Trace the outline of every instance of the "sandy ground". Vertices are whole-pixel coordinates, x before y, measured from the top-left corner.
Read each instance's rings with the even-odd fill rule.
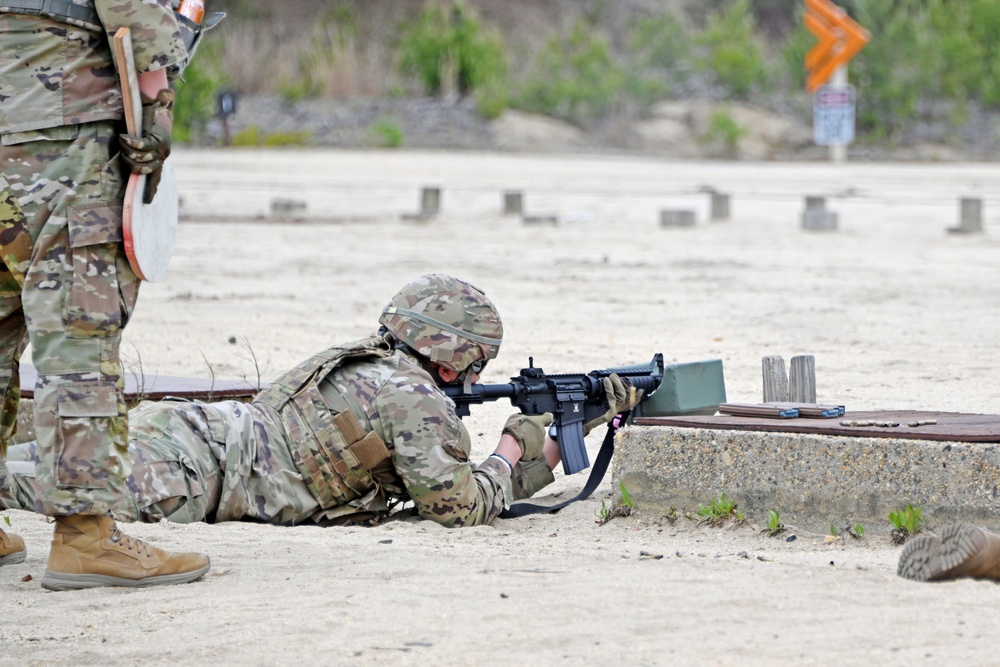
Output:
[[[131,366],[145,373],[264,381],[330,343],[368,334],[386,300],[409,278],[431,271],[452,272],[482,287],[498,303],[508,335],[485,380],[503,382],[529,359],[550,372],[573,372],[647,360],[659,350],[671,361],[723,358],[729,400],[757,402],[761,393],[760,358],[769,354],[815,354],[819,398],[859,409],[911,408],[996,413],[1000,408],[997,343],[1000,315],[996,190],[999,166],[676,163],[607,157],[546,158],[434,153],[180,152],[175,158],[185,214],[168,279],[145,287],[126,337]],[[608,479],[594,497],[556,514],[449,531],[427,522],[394,521],[375,528],[278,528],[248,524],[129,526],[129,532],[168,548],[210,552],[214,568],[201,583],[158,589],[50,593],[40,588],[51,530],[43,517],[23,512],[6,513],[30,547],[26,563],[0,569],[0,664],[480,665],[489,664],[757,665],[994,664],[1000,589],[988,582],[911,583],[895,576],[899,548],[874,526],[863,539],[834,542],[793,528],[775,540],[761,533],[758,516],[742,527],[708,528],[682,517],[673,524],[642,512],[598,526],[595,516],[611,491]],[[491,404],[467,419],[479,459],[491,451],[510,405]],[[804,232],[799,221],[804,195],[825,195],[841,221],[835,233]],[[962,196],[986,198],[984,235],[950,235]],[[529,225],[501,214],[501,192],[522,190],[528,213],[556,213],[559,225]],[[443,188],[443,213],[425,224],[403,221],[400,214],[415,211],[422,185]],[[306,201],[306,223],[267,223],[270,202],[275,198]],[[709,223],[706,185],[732,195],[732,220]],[[661,229],[659,210],[692,208],[700,221],[691,229]],[[552,491],[565,497],[584,481],[558,473]]]

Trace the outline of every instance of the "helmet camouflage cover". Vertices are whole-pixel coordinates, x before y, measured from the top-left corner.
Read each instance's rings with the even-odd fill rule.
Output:
[[[488,360],[497,357],[503,334],[501,319],[494,305],[481,290],[464,281],[445,274],[429,274],[411,281],[398,292],[384,309],[379,321],[399,340],[424,357],[456,372],[461,372],[478,360]]]

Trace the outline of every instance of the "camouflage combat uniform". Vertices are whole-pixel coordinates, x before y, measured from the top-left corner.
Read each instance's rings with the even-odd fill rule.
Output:
[[[454,407],[416,357],[390,346],[377,336],[321,352],[280,378],[251,402],[144,402],[131,412],[130,452],[134,465],[128,483],[131,496],[112,510],[119,520],[219,521],[253,519],[287,526],[304,522],[343,523],[385,516],[396,501],[412,501],[420,515],[447,526],[480,525],[493,520],[512,500],[525,499],[552,481],[552,472],[543,460],[517,463],[513,478],[503,462],[491,457],[476,467],[469,460],[471,444],[468,432],[455,413]],[[33,479],[14,471],[19,506],[30,507],[34,491]],[[12,459],[29,460],[34,457],[30,444],[12,448]]]
[[[123,130],[121,94],[108,36],[124,25],[131,29],[137,72],[155,71],[182,61],[186,56],[170,0],[72,0],[75,5],[94,8],[96,23],[86,19],[69,23],[49,17],[20,14],[0,0],[0,214],[0,384],[5,390],[0,421],[0,463],[14,427],[19,393],[18,361],[28,341],[38,376],[34,399],[41,490],[33,509],[51,515],[105,512],[121,495],[128,472],[127,425],[119,350],[121,334],[137,299],[138,282],[125,257],[122,241],[122,205],[126,181],[119,167],[117,135]]]

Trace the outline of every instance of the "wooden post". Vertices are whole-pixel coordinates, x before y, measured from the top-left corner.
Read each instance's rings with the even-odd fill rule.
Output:
[[[426,222],[438,214],[440,210],[441,189],[437,187],[425,187],[421,189],[420,210],[416,213],[405,213],[401,216],[404,220],[408,220],[420,222]]]
[[[710,196],[710,220],[715,221],[730,220],[730,199],[729,195],[713,191]]]
[[[421,206],[420,213],[422,217],[431,217],[438,214],[440,210],[440,203],[441,193],[440,188],[434,187],[424,187],[421,193]]]
[[[503,215],[521,215],[523,212],[523,197],[521,192],[508,191],[503,193]]]
[[[982,220],[982,210],[983,208],[982,199],[976,198],[966,197],[960,199],[960,225],[957,227],[947,229],[949,233],[979,233],[983,231]]]
[[[763,386],[763,402],[788,402],[788,378],[783,357],[776,355],[763,357],[762,362]]]
[[[789,383],[789,398],[791,402],[800,403],[816,403],[815,359],[813,355],[801,355],[792,357],[790,364]]]

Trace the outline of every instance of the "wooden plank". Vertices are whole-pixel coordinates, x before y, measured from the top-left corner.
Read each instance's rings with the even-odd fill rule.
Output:
[[[983,443],[1000,443],[1000,415],[925,411],[890,410],[886,411],[848,411],[842,419],[803,418],[793,419],[762,419],[729,415],[660,417],[635,418],[634,424],[642,426],[664,426],[763,432],[787,432],[842,436],[909,439],[954,442]],[[841,423],[872,423],[865,426],[846,426]],[[880,423],[899,424],[892,427],[874,426]],[[912,428],[909,423],[921,423]]]
[[[788,378],[783,357],[776,355],[763,357],[762,362],[763,386],[763,402],[782,402],[788,400]]]
[[[128,134],[137,136],[141,135],[141,103],[137,73],[135,68],[130,30],[126,27],[121,27],[114,36],[113,42],[116,64],[119,74],[125,114],[126,126]]]
[[[210,379],[157,375],[139,375],[129,372],[125,372],[125,397],[130,403],[139,400],[159,400],[169,396],[207,401],[228,399],[247,400],[266,387],[266,383],[260,388],[245,380],[232,380]],[[21,363],[20,368],[21,397],[28,399],[32,398],[37,375],[36,369],[31,364]]]

